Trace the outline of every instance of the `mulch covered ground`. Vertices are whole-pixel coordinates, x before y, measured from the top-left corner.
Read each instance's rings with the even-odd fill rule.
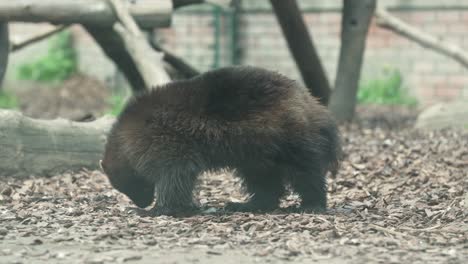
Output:
[[[298,263],[363,263],[467,263],[468,253],[468,132],[449,130],[434,132],[414,131],[407,126],[415,119],[394,115],[389,119],[382,118],[361,120],[361,126],[342,127],[346,157],[338,176],[329,179],[329,212],[322,214],[303,214],[280,211],[268,214],[224,214],[219,212],[225,202],[245,198],[239,191],[239,182],[226,172],[215,175],[203,175],[197,194],[206,211],[200,215],[185,218],[161,217],[143,217],[137,214],[128,199],[111,188],[104,175],[97,171],[87,171],[48,178],[13,179],[4,177],[0,179],[0,263],[197,263],[280,263],[288,261]],[[282,201],[285,207],[298,202],[296,196],[290,195]]]

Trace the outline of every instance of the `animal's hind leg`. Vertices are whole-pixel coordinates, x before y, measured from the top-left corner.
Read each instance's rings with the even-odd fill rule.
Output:
[[[251,195],[250,201],[243,203],[234,203],[232,202],[227,204],[225,209],[229,211],[247,212],[260,211],[270,211],[276,209],[279,203],[279,200],[284,193],[284,184],[281,176],[279,172],[272,169],[271,170],[245,169],[240,169],[238,172],[239,176],[243,178],[247,193]]]

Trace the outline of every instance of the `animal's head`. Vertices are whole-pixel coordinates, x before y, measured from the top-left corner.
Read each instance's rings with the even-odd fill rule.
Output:
[[[136,171],[129,166],[121,163],[119,164],[114,164],[101,160],[100,163],[101,168],[108,178],[112,186],[119,191],[123,193],[133,201],[138,207],[143,208],[149,206],[154,200],[154,196],[155,186],[154,184],[138,174]]]

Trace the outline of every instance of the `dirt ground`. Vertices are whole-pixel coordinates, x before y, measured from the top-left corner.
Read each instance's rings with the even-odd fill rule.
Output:
[[[90,121],[106,113],[110,109],[109,100],[111,92],[109,88],[99,80],[82,74],[76,74],[63,82],[56,84],[31,82],[25,81],[22,84],[11,91],[16,95],[19,101],[19,110],[27,116],[35,118],[46,119],[52,119],[60,117],[76,121]]]
[[[344,148],[347,155],[337,176],[328,180],[329,210],[322,214],[305,214],[289,212],[285,209],[267,214],[228,214],[220,211],[225,202],[245,199],[240,191],[239,182],[227,172],[203,175],[197,190],[197,196],[205,211],[200,215],[184,218],[140,216],[126,197],[111,188],[104,175],[97,171],[85,171],[48,178],[37,177],[21,180],[0,176],[0,263],[268,263],[467,263],[468,255],[468,132],[451,130],[419,132],[410,128],[415,112],[386,109],[362,108],[359,124],[341,128],[344,140]],[[282,203],[283,208],[297,203],[297,197],[289,194]]]

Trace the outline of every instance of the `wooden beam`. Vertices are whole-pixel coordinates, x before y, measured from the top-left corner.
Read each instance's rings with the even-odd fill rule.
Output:
[[[59,0],[11,0],[6,1],[0,1],[0,21],[37,22],[50,22],[56,24],[68,24],[77,23],[104,27],[113,25],[117,20],[112,9],[106,0],[75,0],[71,1]],[[125,5],[140,27],[145,28],[149,28],[169,26],[171,21],[172,7],[172,0],[141,0],[135,1],[129,0],[125,0]]]

